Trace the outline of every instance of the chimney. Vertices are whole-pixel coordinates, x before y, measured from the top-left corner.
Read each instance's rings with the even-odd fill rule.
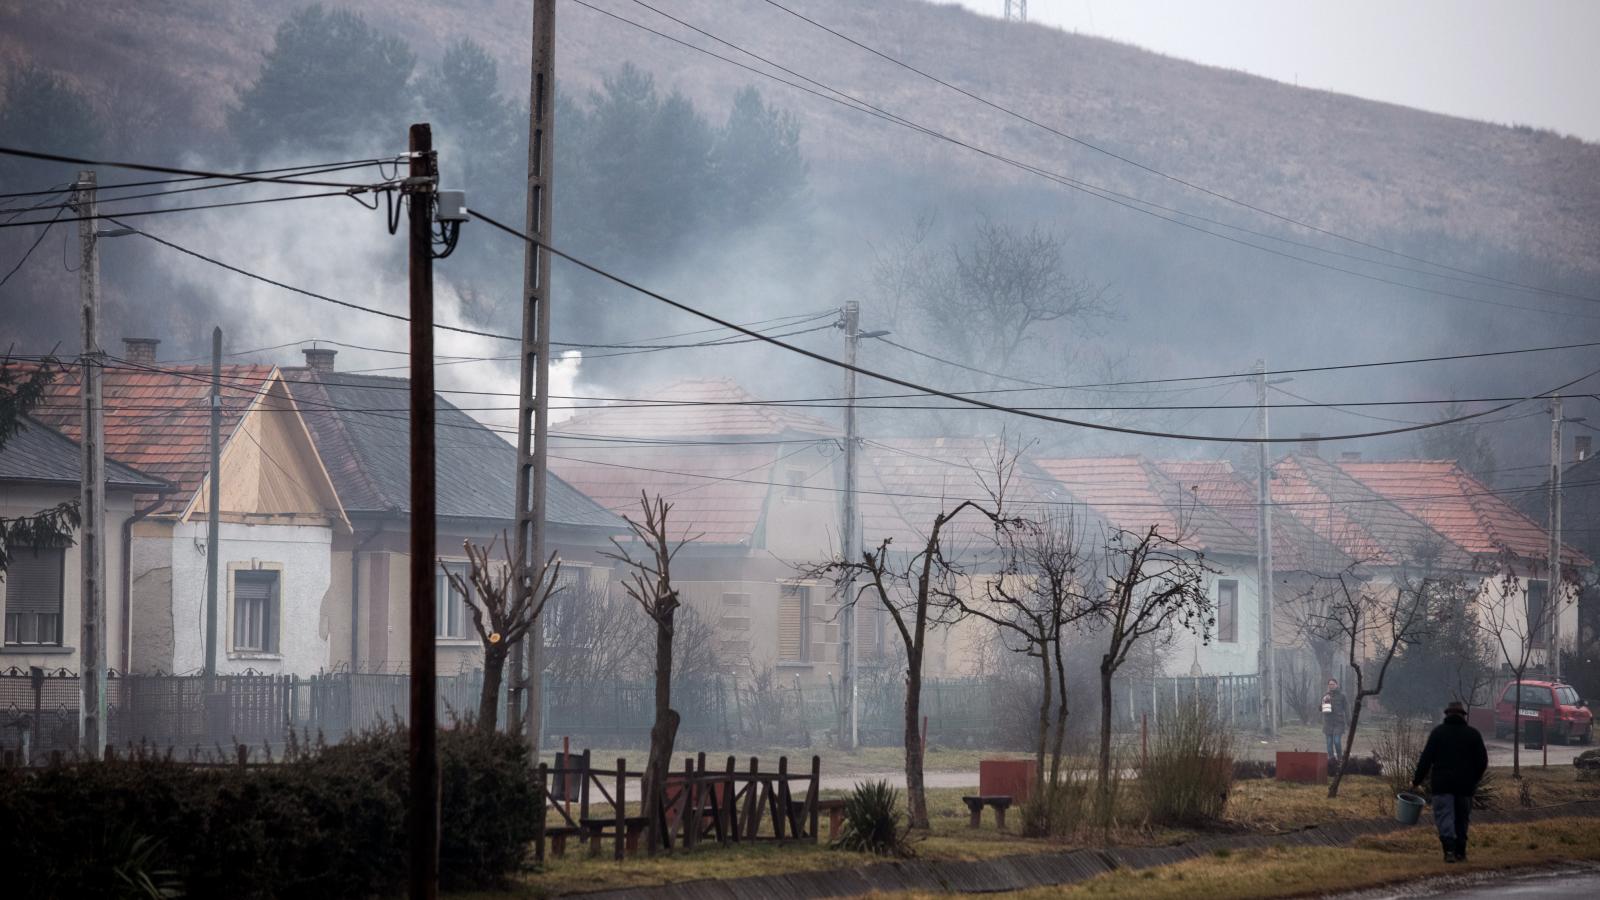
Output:
[[[1592,440],[1591,436],[1585,435],[1580,435],[1574,437],[1574,462],[1580,462],[1592,457]]]
[[[1319,456],[1319,451],[1320,433],[1312,432],[1301,432],[1299,448],[1301,454],[1311,456]]]
[[[1361,451],[1341,451],[1339,458],[1339,463],[1359,463],[1363,457]]]
[[[311,371],[324,374],[335,372],[335,365],[334,361],[337,351],[332,349],[322,348],[306,348],[302,350],[305,357],[306,365]]]
[[[139,338],[123,337],[125,359],[129,362],[144,365],[154,364],[157,360],[157,350],[160,340],[153,338]]]

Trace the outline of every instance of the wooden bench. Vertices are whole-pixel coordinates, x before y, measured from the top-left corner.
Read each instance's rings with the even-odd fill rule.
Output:
[[[591,847],[591,854],[599,854],[602,843],[606,838],[615,838],[616,819],[611,817],[581,819],[580,824],[581,831],[588,836]],[[640,834],[645,830],[649,818],[645,816],[626,816],[624,821],[626,851],[637,852]]]
[[[1005,819],[1007,811],[1012,804],[1013,798],[1008,795],[981,795],[979,796],[963,796],[962,799],[970,811],[970,818],[969,827],[975,829],[980,828],[982,811],[985,806],[993,808],[996,812],[997,828],[1004,831],[1006,827]]]
[[[562,826],[558,827],[546,827],[545,834],[550,842],[550,849],[551,855],[558,858],[563,856],[567,839],[571,837],[580,837],[586,833],[584,828],[570,826]]]
[[[830,842],[837,839],[843,823],[845,799],[819,799],[816,804],[819,814],[827,813],[829,824],[829,838]]]

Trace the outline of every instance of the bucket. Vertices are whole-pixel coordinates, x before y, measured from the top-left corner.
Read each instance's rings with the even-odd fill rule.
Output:
[[[1406,825],[1413,825],[1418,822],[1425,803],[1423,798],[1408,792],[1398,793],[1395,816],[1397,821]]]

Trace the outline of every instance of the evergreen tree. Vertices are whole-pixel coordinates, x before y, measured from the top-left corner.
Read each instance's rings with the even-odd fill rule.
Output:
[[[228,119],[234,138],[251,156],[258,156],[288,145],[300,154],[346,147],[359,140],[365,153],[403,140],[403,133],[396,123],[405,121],[412,102],[409,84],[416,58],[406,41],[375,29],[359,15],[345,10],[327,11],[315,4],[293,15],[279,27],[256,82],[246,89]]]
[[[101,153],[104,143],[104,124],[87,98],[64,79],[42,68],[32,65],[15,66],[9,71],[0,108],[0,140],[9,145],[38,151],[93,158]],[[40,189],[72,182],[76,176],[77,166],[0,156],[0,184],[17,191]]]
[[[1489,440],[1480,425],[1472,420],[1423,430],[1417,433],[1416,449],[1419,456],[1426,459],[1454,460],[1466,471],[1492,487],[1495,479],[1496,457]],[[1460,403],[1450,402],[1439,414],[1436,421],[1456,418],[1466,414],[1467,410]]]
[[[801,195],[806,183],[806,166],[799,147],[799,125],[792,114],[766,105],[757,89],[748,86],[737,94],[725,125],[717,133],[710,174],[716,180],[717,214],[728,227],[747,227],[773,215]]]

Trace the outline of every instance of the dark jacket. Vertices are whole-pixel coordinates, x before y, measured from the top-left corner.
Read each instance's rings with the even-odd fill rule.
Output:
[[[1346,697],[1341,690],[1337,689],[1324,695],[1323,702],[1330,704],[1333,710],[1323,713],[1323,731],[1325,735],[1343,735],[1349,727],[1349,706]]]
[[[1468,795],[1474,792],[1488,765],[1486,748],[1478,730],[1470,726],[1463,717],[1451,715],[1433,729],[1418,762],[1413,779],[1413,784],[1420,784],[1431,774],[1430,790],[1434,794],[1455,794]]]

